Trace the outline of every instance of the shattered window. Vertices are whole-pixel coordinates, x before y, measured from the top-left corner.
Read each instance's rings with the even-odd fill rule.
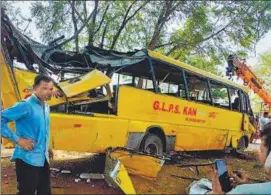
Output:
[[[158,82],[157,88],[158,86],[158,92],[164,94],[176,97],[178,97],[186,99],[186,95],[185,90],[184,80],[182,72],[182,70],[173,66],[162,66],[161,64],[157,63],[155,67],[154,67],[156,78]]]
[[[188,72],[186,72],[186,78],[189,95],[188,93],[190,100],[196,101],[204,103],[211,104],[211,100],[208,86],[207,79],[199,76],[195,74]]]
[[[228,91],[226,86],[222,84],[218,83],[214,81],[211,81],[210,84],[211,84],[211,88],[213,100],[214,105],[219,107],[223,107],[229,109],[230,109],[229,99],[228,95]]]
[[[133,80],[132,76],[119,74],[119,78],[120,76],[119,80],[119,84],[122,85],[132,85],[132,80]]]
[[[178,85],[176,84],[164,83],[160,83],[159,86],[160,93],[169,95],[178,97],[179,96],[178,93]]]
[[[134,86],[141,89],[151,90],[151,92],[154,88],[153,86],[153,82],[152,80],[141,77],[135,77],[135,79]]]

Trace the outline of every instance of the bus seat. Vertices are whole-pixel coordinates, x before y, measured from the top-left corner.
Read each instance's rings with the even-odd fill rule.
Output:
[[[240,101],[238,97],[236,98],[235,99],[233,104],[232,102],[232,109],[235,110],[239,110]]]

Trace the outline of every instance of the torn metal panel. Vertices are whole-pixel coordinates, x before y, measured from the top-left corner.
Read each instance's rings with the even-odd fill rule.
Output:
[[[105,174],[105,180],[109,186],[116,188],[116,187],[120,187],[124,193],[129,194],[134,194],[136,193],[131,180],[128,173],[142,177],[151,180],[155,180],[165,161],[165,158],[157,158],[146,154],[140,153],[135,152],[135,151],[124,148],[118,148],[112,149],[113,148],[106,150]]]
[[[138,153],[131,150],[129,150],[125,148],[117,148],[113,151],[111,151],[110,156],[112,158],[120,160],[124,165],[130,174],[137,175],[150,180],[156,180],[158,174],[164,164],[165,160],[164,158],[160,158],[149,155],[142,153]]]
[[[145,133],[139,132],[130,132],[128,136],[127,145],[126,143],[126,148],[133,149],[137,150],[139,148],[142,138],[143,140],[144,134]]]
[[[131,180],[125,167],[121,162],[120,160],[111,157],[109,152],[107,151],[105,167],[105,180],[108,184],[110,187],[117,188],[117,187],[121,188],[124,193],[127,194],[136,194],[136,192],[133,185]]]
[[[84,93],[90,90],[110,83],[110,78],[105,75],[101,72],[97,70],[94,70],[80,77],[75,78],[62,82],[61,82],[58,84],[68,98],[71,97]]]

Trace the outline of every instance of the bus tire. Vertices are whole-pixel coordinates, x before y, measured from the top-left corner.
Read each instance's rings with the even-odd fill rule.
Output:
[[[246,144],[247,146],[245,137],[241,137],[238,142],[236,150],[237,153],[244,153],[245,149],[246,149]]]
[[[160,137],[154,134],[149,134],[146,138],[144,144],[143,152],[150,154],[150,155],[162,157],[163,155],[163,143]]]

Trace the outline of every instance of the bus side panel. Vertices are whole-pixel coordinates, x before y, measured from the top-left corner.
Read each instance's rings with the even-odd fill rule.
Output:
[[[60,150],[66,150],[71,151],[84,152],[103,153],[107,147],[125,146],[127,136],[128,120],[121,120],[114,118],[106,118],[86,116],[75,115],[69,114],[63,114],[51,113],[51,135],[52,139],[51,141],[53,149]]]
[[[175,147],[175,151],[193,151],[206,150],[208,147],[208,140],[210,136],[210,131],[207,130],[209,129],[193,126],[179,126],[177,130],[177,134]]]
[[[16,85],[14,84],[15,82],[11,69],[8,65],[4,56],[4,53],[2,48],[1,51],[1,96],[1,103],[3,107],[0,108],[1,109],[6,109],[14,105],[16,102],[20,100],[20,97],[18,93],[17,92]],[[7,139],[3,138],[3,142],[4,147],[9,148],[14,148],[14,144]],[[13,122],[12,124],[9,124],[9,126],[12,130],[16,129],[13,127],[15,126]]]
[[[131,120],[137,120],[148,121],[161,126],[162,123],[176,125],[176,136],[177,134],[175,150],[211,150],[209,149],[217,150],[224,149],[225,146],[230,134],[240,134],[242,125],[242,114],[225,109],[216,107],[209,105],[192,101],[188,101],[180,98],[161,94],[157,94],[149,91],[137,89],[132,87],[122,86],[121,85],[119,93],[118,112],[119,117],[128,118]]]
[[[208,146],[208,140],[210,136],[207,130],[209,122],[208,114],[206,110],[202,108],[206,106],[203,104],[197,105],[196,103],[175,97],[165,95],[157,94],[148,91],[136,89],[131,87],[121,86],[120,89],[119,96],[118,113],[120,117],[126,117],[132,120],[137,120],[148,121],[160,126],[163,124],[174,125],[176,129],[172,129],[177,136],[176,146],[175,150],[183,150],[183,148],[190,150],[206,150]],[[198,145],[191,145],[195,141]]]
[[[222,150],[226,147],[224,146],[229,146],[232,134],[239,135],[243,133],[241,133],[242,119],[242,113],[231,111],[230,110],[213,107],[214,114],[211,116],[212,118],[210,125],[212,133],[212,136],[211,136],[209,141],[208,150]]]

